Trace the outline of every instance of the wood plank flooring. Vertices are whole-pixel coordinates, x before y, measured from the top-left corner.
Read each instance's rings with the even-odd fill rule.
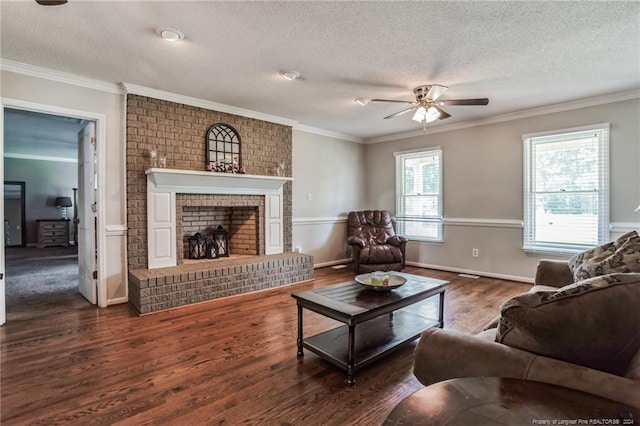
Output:
[[[412,353],[415,343],[358,372],[356,387],[347,387],[345,373],[307,351],[301,360],[296,357],[297,311],[291,292],[328,285],[353,279],[352,271],[323,268],[315,271],[316,278],[313,282],[241,296],[139,317],[126,304],[99,309],[87,306],[81,297],[64,313],[57,310],[25,320],[9,322],[0,329],[1,380],[0,420],[3,425],[33,424],[210,425],[380,425],[390,411],[405,397],[423,387],[412,375]],[[453,273],[408,267],[405,272],[451,281],[445,299],[445,327],[470,332],[476,331],[496,315],[498,306],[510,297],[528,290],[528,284],[485,278],[475,279],[463,278]],[[305,310],[305,336],[326,330],[338,324],[332,320]]]

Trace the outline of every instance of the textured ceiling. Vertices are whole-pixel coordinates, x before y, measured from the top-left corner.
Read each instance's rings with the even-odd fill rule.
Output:
[[[382,118],[403,108],[401,104],[372,103],[363,108],[352,101],[357,97],[413,100],[412,88],[421,84],[439,83],[451,87],[442,99],[490,97],[489,106],[446,106],[452,117],[433,125],[449,124],[569,101],[640,88],[640,2],[482,2],[344,2],[92,1],[71,0],[65,6],[43,7],[32,1],[1,1],[1,58],[116,83],[126,82],[295,120],[301,124],[361,138],[369,138],[421,129],[408,114],[388,120]],[[164,42],[155,33],[156,27],[174,27],[185,33],[185,40],[177,43]],[[297,70],[302,78],[288,82],[277,75],[279,70]]]

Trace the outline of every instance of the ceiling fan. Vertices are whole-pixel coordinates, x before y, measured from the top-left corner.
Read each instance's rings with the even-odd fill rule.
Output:
[[[39,5],[46,6],[56,6],[60,5],[68,3],[67,2],[67,0],[35,0]]]
[[[364,106],[370,102],[383,102],[404,103],[411,104],[410,107],[385,117],[387,119],[402,115],[415,110],[412,120],[423,123],[423,127],[426,133],[426,124],[438,120],[443,120],[452,116],[440,107],[443,106],[487,105],[489,102],[489,98],[466,99],[460,99],[438,100],[449,87],[436,84],[419,86],[413,89],[416,101],[409,101],[378,99],[358,98],[354,101]]]

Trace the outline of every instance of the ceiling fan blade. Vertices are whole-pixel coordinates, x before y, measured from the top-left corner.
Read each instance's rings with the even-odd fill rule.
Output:
[[[437,100],[445,91],[449,89],[448,88],[447,86],[437,85],[438,84],[433,84],[429,89],[425,97],[432,100]]]
[[[36,1],[39,5],[46,6],[55,6],[65,4],[67,3],[67,0],[36,0]]]
[[[412,104],[415,102],[411,101],[394,100],[378,99],[371,99],[371,102],[386,102],[401,103],[405,103]]]
[[[486,105],[490,102],[488,98],[480,98],[476,99],[461,99],[453,100],[455,99],[443,100],[439,101],[446,105],[458,106],[471,105]]]
[[[385,117],[383,118],[386,119],[393,118],[397,116],[402,115],[415,109],[418,105],[415,105],[411,107],[400,111]]]
[[[438,106],[434,106],[432,107],[439,111],[440,115],[438,119],[441,120],[449,118],[451,115],[439,107]]]

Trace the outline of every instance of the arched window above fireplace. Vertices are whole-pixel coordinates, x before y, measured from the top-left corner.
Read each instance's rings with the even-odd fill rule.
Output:
[[[222,123],[212,125],[207,132],[207,154],[206,165],[214,165],[217,161],[221,164],[232,164],[234,161],[239,169],[241,166],[241,141],[238,132],[230,125]]]

